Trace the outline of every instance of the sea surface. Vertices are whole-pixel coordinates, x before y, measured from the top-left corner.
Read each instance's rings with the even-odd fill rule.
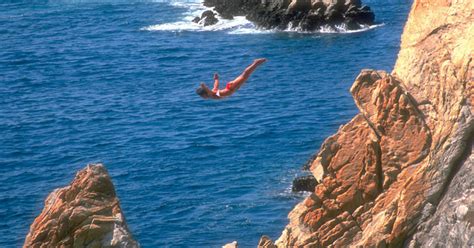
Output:
[[[323,141],[358,112],[348,90],[361,69],[370,68],[391,71],[399,48],[400,37],[411,3],[407,0],[377,0],[363,1],[374,9],[378,25],[356,32],[323,30],[315,33],[300,33],[293,29],[281,32],[259,30],[243,18],[222,22],[214,27],[202,28],[188,21],[204,9],[200,4],[168,3],[157,1],[126,1],[98,0],[16,1],[2,0],[0,7],[0,247],[20,247],[34,218],[41,212],[46,196],[56,188],[66,186],[86,164],[100,162],[106,165],[112,177],[130,228],[143,247],[218,247],[237,239],[241,247],[255,247],[262,233],[277,239],[287,222],[287,214],[305,195],[291,193],[291,182],[297,175],[302,175],[301,166],[316,152]],[[265,57],[269,59],[234,96],[221,101],[205,101],[193,92],[200,82],[211,83],[213,72],[219,72],[223,83],[236,77],[254,58]]]

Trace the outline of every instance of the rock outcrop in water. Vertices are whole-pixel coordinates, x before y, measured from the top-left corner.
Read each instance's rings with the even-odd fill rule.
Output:
[[[204,26],[209,26],[218,23],[218,19],[216,18],[216,14],[211,10],[205,10],[201,15],[201,17],[195,17],[193,20],[193,22],[200,24]]]
[[[313,192],[317,184],[317,182],[313,175],[311,173],[310,175],[302,176],[295,178],[292,183],[292,192]]]
[[[280,29],[295,28],[304,31],[311,31],[318,30],[322,27],[336,28],[338,26],[342,26],[349,30],[358,29],[365,25],[370,25],[374,24],[375,15],[368,6],[363,6],[360,0],[205,0],[204,5],[208,7],[213,7],[223,18],[230,19],[234,16],[246,16],[246,18],[262,28],[271,29],[275,28]]]
[[[326,139],[309,168],[318,181],[315,191],[289,213],[289,223],[275,244],[279,247],[399,247],[403,246],[468,247],[474,247],[474,176],[472,151],[474,124],[472,115],[474,94],[473,66],[474,34],[474,2],[470,0],[415,0],[403,33],[400,53],[392,74],[383,71],[365,70],[360,73],[350,91],[360,112],[350,122],[342,126],[336,134]]]
[[[35,219],[25,240],[24,247],[86,247],[90,248],[95,247],[121,247],[134,248],[139,247],[138,243],[134,240],[128,229],[115,192],[114,186],[104,166],[100,164],[95,165],[89,165],[84,169],[78,172],[70,186],[56,190],[49,195],[45,202],[45,206],[41,214]]]

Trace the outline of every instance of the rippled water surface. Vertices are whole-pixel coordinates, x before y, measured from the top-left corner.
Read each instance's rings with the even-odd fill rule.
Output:
[[[364,68],[391,70],[399,47],[400,36],[411,1],[365,1],[375,10],[380,26],[363,32],[342,34],[300,34],[293,32],[264,32],[256,30],[244,20],[215,29],[179,28],[201,7],[194,5],[170,4],[146,1],[6,1],[0,4],[0,247],[21,247],[30,224],[43,208],[43,201],[53,189],[67,185],[79,169],[92,162],[104,162],[112,176],[131,230],[143,247],[216,247],[237,239],[242,247],[254,247],[262,233],[277,238],[287,222],[286,214],[303,197],[289,192],[293,178],[300,173],[301,166],[319,147],[324,138],[333,133],[357,112],[348,90],[360,70]],[[201,81],[211,83],[213,72],[218,71],[224,81],[234,79],[255,57],[265,57],[269,59],[233,97],[222,101],[204,101],[193,92]]]

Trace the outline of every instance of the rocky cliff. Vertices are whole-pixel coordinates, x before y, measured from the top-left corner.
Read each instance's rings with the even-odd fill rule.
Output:
[[[363,70],[352,85],[351,92],[360,113],[340,128],[336,134],[326,139],[309,168],[319,183],[309,196],[289,213],[289,223],[275,244],[279,247],[344,247],[353,246],[376,247],[426,246],[449,247],[474,247],[474,177],[472,151],[474,124],[472,116],[473,100],[474,0],[415,0],[402,36],[401,50],[392,74],[383,71]]]
[[[75,179],[69,186],[56,190],[49,195],[45,201],[45,206],[41,214],[35,219],[25,240],[24,247],[85,247],[89,248],[98,247],[123,247],[132,248],[139,247],[138,243],[134,240],[128,229],[115,192],[114,186],[104,166],[97,163],[97,165],[89,165],[84,169],[78,172]]]
[[[306,31],[312,31],[317,30],[324,26],[328,28],[335,28],[339,26],[352,30],[361,28],[361,26],[374,24],[374,20],[375,16],[370,7],[362,5],[361,0],[204,0],[204,5],[208,7],[212,7],[224,18],[230,19],[234,16],[244,16],[261,28],[272,29],[286,29],[291,28]]]

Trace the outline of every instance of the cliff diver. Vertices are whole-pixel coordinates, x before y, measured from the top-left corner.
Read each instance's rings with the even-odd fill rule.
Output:
[[[255,70],[260,65],[267,61],[264,57],[259,59],[257,59],[243,71],[243,73],[233,80],[227,83],[225,89],[219,89],[219,76],[216,72],[214,75],[214,86],[212,90],[205,84],[201,83],[199,88],[196,89],[196,93],[205,99],[221,99],[227,97],[231,95],[236,91],[247,81],[250,76]]]

